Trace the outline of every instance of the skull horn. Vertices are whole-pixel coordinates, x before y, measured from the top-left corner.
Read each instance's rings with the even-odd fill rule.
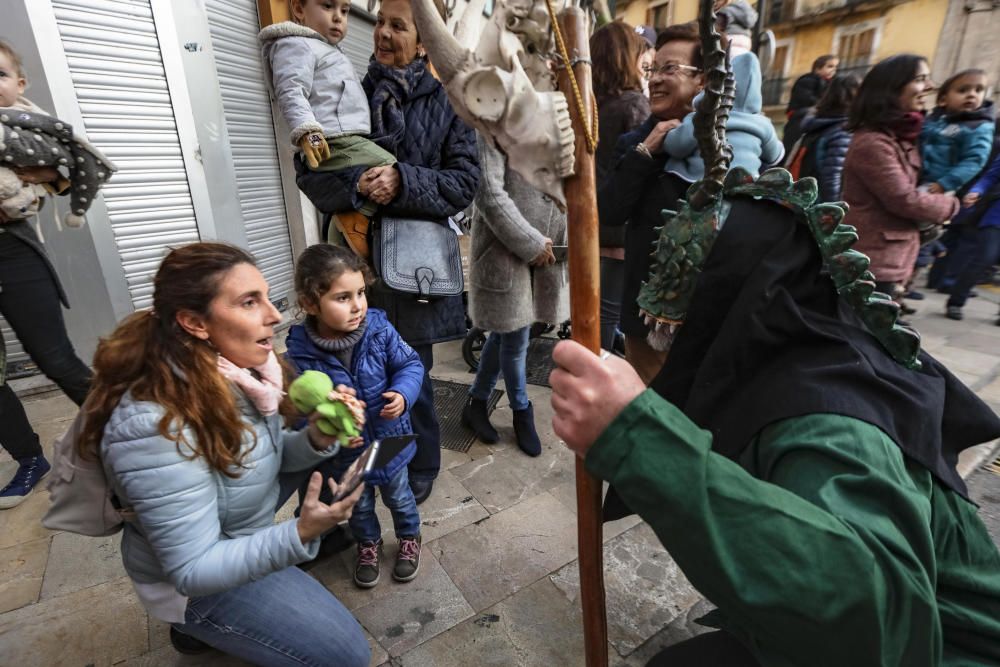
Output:
[[[433,54],[432,62],[443,84],[447,85],[459,72],[463,63],[471,56],[470,51],[462,46],[449,31],[446,24],[441,18],[431,0],[410,0],[415,24],[421,40],[429,54]]]
[[[459,21],[456,26],[454,33],[457,40],[462,47],[472,50],[478,45],[480,34],[482,30],[483,12],[486,4],[486,0],[470,0]]]

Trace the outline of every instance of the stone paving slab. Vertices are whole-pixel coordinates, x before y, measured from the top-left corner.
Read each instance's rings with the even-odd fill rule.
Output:
[[[79,667],[85,665],[105,667],[140,655],[148,651],[147,615],[135,595],[130,579],[122,578],[0,615],[0,655],[6,665],[26,666],[30,665]]]
[[[423,667],[434,665],[497,667],[549,667],[561,665],[582,665],[585,661],[581,614],[579,607],[565,597],[547,578],[543,578],[428,642],[405,654],[396,664],[400,667]]]
[[[49,560],[41,593],[42,600],[63,596],[78,590],[127,576],[123,566],[120,549],[121,533],[101,538],[97,538],[62,532],[54,535],[51,541]]]
[[[489,516],[489,512],[480,504],[469,490],[461,484],[450,470],[442,470],[435,481],[434,489],[430,497],[418,507],[421,523],[421,533],[424,543],[430,542],[444,535]],[[376,512],[383,531],[383,537],[386,542],[392,542],[395,536],[390,511],[380,499],[376,499]]]
[[[49,556],[49,540],[45,538],[15,545],[0,550],[0,614],[34,603],[38,601]]]
[[[696,621],[716,608],[706,600],[701,599],[686,611],[678,616],[665,627],[659,631],[633,652],[626,657],[622,657],[613,652],[609,655],[611,667],[644,667],[651,658],[664,648],[707,632],[713,631],[713,628],[700,625]]]
[[[477,523],[459,530],[431,543],[430,548],[475,611],[482,611],[576,558],[576,524],[572,513],[549,493],[541,493]]]
[[[689,583],[677,565],[664,549],[650,527],[644,523],[629,530],[607,543],[604,548],[604,568],[609,641],[620,656],[627,656],[660,630],[700,600],[701,596]],[[569,598],[575,601],[579,600],[579,563],[575,561],[550,576],[553,583]]]
[[[56,533],[43,527],[40,522],[41,518],[49,507],[48,492],[43,490],[36,490],[23,502],[17,507],[2,511],[3,528],[0,532],[0,549],[41,539],[50,537]],[[10,470],[11,476],[16,468],[15,463]],[[0,484],[6,484],[8,479],[4,478]]]
[[[438,561],[433,550],[425,546],[421,554],[420,570],[416,579],[405,584],[393,581],[391,573],[397,549],[395,543],[387,544],[381,566],[380,583],[372,589],[359,589],[352,581],[355,552],[349,549],[328,562],[316,567],[311,571],[356,617],[365,628],[390,655],[397,656],[472,616],[473,610]]]

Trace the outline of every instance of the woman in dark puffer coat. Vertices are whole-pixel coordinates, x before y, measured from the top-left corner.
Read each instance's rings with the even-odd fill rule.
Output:
[[[428,69],[428,61],[414,24],[409,0],[384,0],[379,7],[374,35],[375,55],[362,82],[371,107],[372,129],[371,139],[398,158],[395,166],[367,168],[359,167],[325,174],[308,171],[296,156],[297,185],[321,211],[356,211],[367,197],[379,205],[383,214],[428,219],[447,224],[447,218],[472,204],[480,179],[476,133],[455,115],[444,89]],[[410,484],[419,503],[428,496],[440,467],[440,428],[433,403],[433,388],[429,374],[433,364],[432,344],[464,337],[467,329],[462,295],[442,298],[419,304],[414,295],[397,292],[377,283],[369,293],[369,305],[383,310],[405,341],[416,350],[426,371],[419,396],[410,413],[415,432],[420,436],[417,453],[409,466]]]
[[[847,129],[847,118],[850,107],[860,85],[860,80],[855,74],[836,76],[817,105],[815,113],[804,119],[802,125],[804,136],[803,143],[808,147],[799,176],[814,176],[818,182],[821,201],[831,202],[840,200],[842,191],[842,172],[853,133]]]

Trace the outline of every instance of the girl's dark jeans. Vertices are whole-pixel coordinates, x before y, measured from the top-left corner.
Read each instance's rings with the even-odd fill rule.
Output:
[[[53,381],[79,406],[83,403],[90,386],[91,371],[76,354],[66,332],[57,287],[46,264],[36,251],[12,234],[0,232],[0,312],[10,325],[25,350],[42,372]],[[0,386],[0,442],[15,459],[40,455],[42,450],[19,401],[8,383]]]

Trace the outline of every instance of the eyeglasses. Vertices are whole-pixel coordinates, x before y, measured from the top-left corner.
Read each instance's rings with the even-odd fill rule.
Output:
[[[676,63],[667,63],[660,66],[653,65],[643,67],[643,73],[648,79],[658,74],[665,76],[677,76],[681,71],[689,72],[693,75],[701,71],[698,67]]]

